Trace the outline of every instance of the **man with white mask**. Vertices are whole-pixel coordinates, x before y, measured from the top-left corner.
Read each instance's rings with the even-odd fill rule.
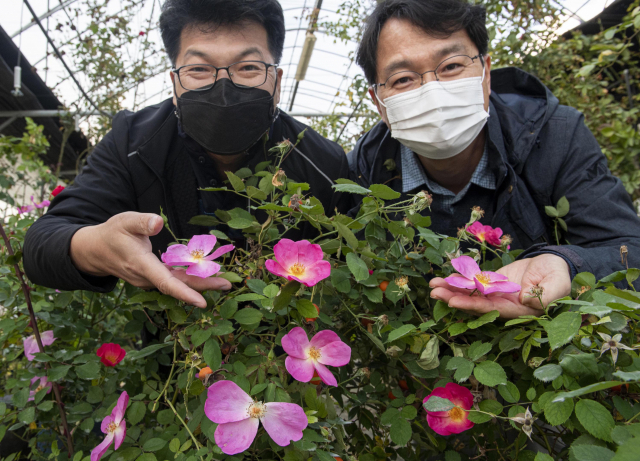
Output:
[[[468,221],[473,206],[485,211],[480,221],[511,235],[511,250],[524,249],[517,260],[498,271],[523,287],[521,293],[470,297],[467,290],[454,288],[438,277],[430,281],[432,298],[447,301],[450,306],[479,314],[498,309],[504,318],[540,313],[540,301],[528,295],[531,287],[543,287],[543,304],[570,294],[572,278],[579,272],[593,272],[598,279],[618,270],[640,266],[640,221],[621,182],[609,172],[605,158],[578,111],[562,105],[537,78],[513,67],[491,71],[485,8],[459,0],[388,0],[380,2],[367,21],[357,60],[371,86],[370,95],[383,120],[362,137],[348,156],[352,178],[364,187],[383,183],[402,193],[401,200],[424,189],[432,194],[431,231],[454,236]],[[561,197],[567,197],[571,209],[564,219],[568,227],[561,246],[556,245],[553,220],[545,215],[544,206],[555,206]],[[628,259],[621,263],[621,246],[626,246]]]

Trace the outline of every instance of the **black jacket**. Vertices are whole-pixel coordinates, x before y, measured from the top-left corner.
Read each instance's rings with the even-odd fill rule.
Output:
[[[627,245],[629,267],[640,267],[640,220],[622,183],[608,169],[606,159],[593,135],[584,124],[583,115],[576,110],[559,104],[558,99],[535,77],[515,68],[503,68],[491,72],[490,116],[486,130],[497,179],[497,189],[494,195],[493,216],[489,224],[502,230],[513,237],[512,249],[526,249],[522,257],[542,251],[559,254],[572,263],[578,272],[592,272],[598,279],[626,267],[621,263],[620,246]],[[360,139],[348,157],[352,178],[363,186],[386,183],[396,191],[402,191],[402,179],[396,177],[402,166],[399,141],[393,139],[387,126],[381,121]],[[554,206],[562,196],[567,196],[571,212],[564,218],[569,229],[564,235],[571,245],[555,246],[554,223],[545,213],[544,206]],[[391,158],[398,171],[389,171],[383,163]],[[399,200],[407,200],[407,195],[403,194]],[[466,219],[471,210],[465,210]]]
[[[113,216],[126,211],[160,214],[161,208],[169,219],[170,227],[179,238],[189,238],[195,234],[208,233],[208,229],[187,224],[193,216],[200,214],[196,177],[187,152],[187,144],[190,140],[180,136],[172,100],[168,99],[160,104],[148,107],[135,113],[128,111],[119,112],[113,120],[112,130],[98,144],[88,159],[87,164],[75,182],[54,199],[47,213],[33,224],[26,235],[24,249],[24,265],[27,276],[34,283],[48,287],[69,290],[79,289],[106,292],[112,290],[118,280],[114,277],[93,277],[79,272],[72,263],[69,254],[71,238],[77,230],[85,226],[103,223]],[[310,183],[310,190],[305,192],[320,199],[328,215],[336,209],[343,212],[346,205],[333,190],[331,180],[348,176],[348,165],[344,151],[339,145],[325,139],[309,128],[298,147],[302,155],[295,151],[289,154],[281,165],[290,180]],[[295,142],[297,135],[307,127],[281,111],[272,128],[266,149],[285,139]],[[164,228],[160,234],[150,238],[154,254],[160,255],[174,239]],[[235,207],[235,200],[229,200],[230,192],[206,192],[215,196],[222,210]],[[253,164],[266,160],[261,148],[249,163]]]

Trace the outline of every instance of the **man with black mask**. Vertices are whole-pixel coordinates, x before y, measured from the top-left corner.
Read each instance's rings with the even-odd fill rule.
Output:
[[[180,239],[207,232],[207,228],[187,224],[193,216],[212,213],[219,209],[247,208],[246,200],[230,192],[205,192],[198,189],[223,186],[227,172],[275,159],[268,149],[286,139],[294,141],[306,127],[278,109],[283,71],[277,66],[282,54],[285,32],[283,11],[277,0],[165,0],[159,22],[163,41],[173,66],[171,77],[174,88],[174,98],[134,113],[125,111],[114,117],[112,129],[95,148],[82,172],[72,185],[56,197],[47,214],[38,220],[27,233],[24,251],[24,265],[30,280],[40,285],[69,290],[111,291],[119,278],[139,287],[152,288],[196,306],[206,307],[201,291],[231,288],[226,280],[218,278],[201,279],[164,266],[157,257],[174,239],[163,226],[161,210],[167,215],[170,226]],[[335,179],[348,176],[348,164],[343,149],[308,128],[297,149],[286,157],[281,166],[289,179],[310,184],[309,193],[319,199],[328,214],[340,207],[340,200],[331,187]]]

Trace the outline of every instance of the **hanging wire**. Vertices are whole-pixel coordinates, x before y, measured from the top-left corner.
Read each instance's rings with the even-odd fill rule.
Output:
[[[20,97],[25,96],[21,90],[21,68],[20,64],[22,54],[21,50],[22,40],[22,33],[20,36],[17,63],[14,69],[14,88],[11,92],[11,95],[15,97]],[[23,16],[24,4],[21,8],[20,19],[21,26],[23,22]]]
[[[30,12],[33,18],[47,39],[55,53],[83,95],[92,106],[102,114],[107,117],[111,118],[113,117],[100,109],[84,90],[79,82],[63,58],[61,54],[55,45],[42,24],[40,20],[31,6],[27,0],[23,0]]]

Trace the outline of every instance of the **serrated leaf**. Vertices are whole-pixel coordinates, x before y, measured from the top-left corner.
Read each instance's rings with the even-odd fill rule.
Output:
[[[244,308],[234,313],[233,319],[242,325],[252,325],[261,321],[263,314],[259,310],[252,308]]]
[[[569,202],[565,196],[564,196],[559,199],[556,206],[556,209],[558,213],[558,217],[562,218],[568,214],[570,210],[570,207]]]
[[[312,302],[306,299],[302,298],[296,300],[296,308],[301,315],[305,318],[317,318],[319,314],[318,311]]]
[[[150,451],[154,452],[159,450],[163,448],[167,443],[168,442],[160,438],[151,438],[144,443],[143,448],[146,451]]]
[[[585,445],[581,444],[579,445],[573,445],[570,449],[570,451],[573,455],[577,461],[610,461],[616,453],[606,448],[594,445]]]
[[[369,270],[365,262],[359,257],[354,253],[349,253],[346,257],[347,266],[353,275],[356,281],[360,282],[369,278]]]
[[[472,343],[467,351],[467,354],[470,360],[474,361],[479,359],[490,352],[493,346],[489,343],[483,343],[480,341],[476,341]]]
[[[561,366],[556,364],[548,364],[536,369],[533,373],[534,377],[541,381],[546,382],[550,382],[557,378],[562,374],[563,370]]]
[[[500,394],[506,402],[511,403],[517,403],[520,398],[520,393],[517,387],[511,382],[507,382],[506,385],[499,385],[498,390]]]
[[[462,357],[452,357],[447,363],[446,370],[455,370],[454,378],[458,383],[466,381],[472,373],[474,367],[474,363]]]
[[[411,439],[412,432],[411,425],[406,419],[402,418],[398,418],[393,420],[389,432],[392,441],[399,446],[403,446],[407,444]]]
[[[474,320],[467,322],[468,329],[475,329],[481,326],[492,322],[498,318],[500,314],[498,310],[494,310],[489,312]]]
[[[480,383],[490,387],[495,387],[501,384],[506,384],[507,378],[505,371],[498,363],[491,361],[487,361],[477,364],[473,374]]]
[[[241,178],[237,176],[233,173],[229,171],[225,172],[231,184],[231,185],[236,192],[240,192],[244,190],[245,189],[245,185]]]
[[[366,195],[372,191],[370,190],[355,184],[336,184],[331,187],[337,192],[345,192],[355,194]]]
[[[551,401],[546,403],[543,409],[545,416],[550,425],[556,426],[564,424],[569,418],[573,412],[574,404],[574,400],[570,398],[560,402]]]
[[[212,370],[216,370],[220,368],[222,360],[221,351],[218,341],[214,338],[208,340],[205,344],[203,351],[203,357],[207,366],[211,368]]]
[[[369,186],[371,194],[372,195],[383,200],[391,200],[399,198],[401,195],[401,193],[396,191],[385,185],[379,184],[373,184]]]
[[[358,246],[358,241],[353,232],[345,225],[339,222],[334,222],[334,225],[339,234],[353,250],[356,250]]]
[[[566,373],[573,377],[579,376],[580,378],[599,375],[600,371],[595,356],[592,354],[566,354],[560,362],[560,365]]]
[[[422,352],[420,358],[415,362],[419,367],[427,371],[432,370],[438,367],[440,363],[438,358],[439,350],[439,339],[435,335],[430,338]]]
[[[581,399],[575,406],[575,412],[576,416],[585,429],[592,435],[599,439],[611,442],[611,431],[615,425],[614,419],[609,411],[601,404],[593,400],[585,399]]]
[[[563,345],[568,343],[579,331],[582,320],[580,313],[576,312],[564,312],[559,315],[550,322],[544,322],[543,326],[549,338],[549,343],[553,351]]]
[[[435,412],[448,411],[455,407],[455,406],[450,400],[436,396],[431,396],[423,405],[424,409],[428,411]]]
[[[138,424],[143,419],[146,412],[146,406],[142,401],[137,401],[132,403],[126,412],[126,418],[127,424],[134,425]]]
[[[388,336],[387,343],[390,343],[407,335],[411,333],[417,329],[414,325],[406,324],[396,329],[391,331]]]

